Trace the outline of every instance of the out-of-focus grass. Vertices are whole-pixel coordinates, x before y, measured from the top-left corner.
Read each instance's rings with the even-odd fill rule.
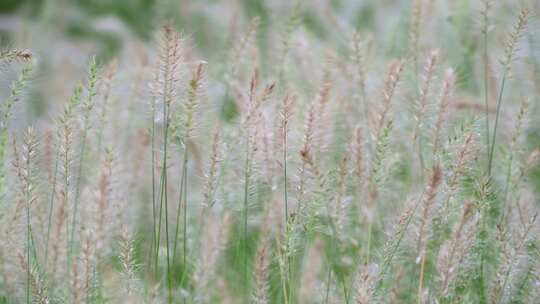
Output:
[[[488,39],[489,107],[484,114],[484,63],[480,13],[482,1],[393,1],[135,0],[62,0],[0,1],[0,46],[32,50],[36,71],[20,98],[1,148],[9,183],[17,186],[16,155],[25,149],[21,135],[26,125],[37,124],[44,148],[39,163],[44,187],[49,192],[54,161],[77,173],[65,180],[81,178],[83,209],[114,191],[114,207],[123,212],[109,219],[112,227],[95,268],[93,303],[117,303],[127,282],[124,276],[130,265],[117,257],[120,222],[133,233],[133,260],[142,268],[133,270],[141,301],[173,302],[186,298],[195,303],[248,303],[256,291],[267,289],[268,303],[352,303],[365,294],[374,303],[428,303],[488,303],[522,303],[537,289],[538,235],[536,227],[526,230],[540,206],[540,166],[531,159],[540,146],[538,64],[538,5],[530,1],[494,2]],[[503,110],[494,148],[493,174],[486,173],[485,118],[494,119],[502,69],[499,62],[506,50],[504,41],[522,4],[531,5],[530,25],[520,42],[502,98]],[[81,111],[61,129],[56,119],[76,84],[84,80],[85,64],[95,54],[99,67],[99,92],[86,150],[80,155]],[[188,251],[187,262],[167,256],[172,238],[160,237],[161,247],[155,250],[156,211],[151,208],[168,192],[168,213],[174,215],[187,200],[187,239],[173,240]],[[204,66],[204,76],[195,117],[196,137],[182,139],[182,123],[174,126],[175,143],[165,145],[164,100],[173,100],[171,120],[182,119],[194,66]],[[220,132],[217,184],[211,207],[202,205],[211,135],[216,130]],[[455,72],[455,94],[449,98],[440,134],[441,148],[433,151],[432,138],[445,80],[453,86],[451,67]],[[0,282],[1,304],[20,300],[27,276],[6,266],[20,282]],[[287,150],[282,157],[281,100],[287,93],[295,99]],[[72,299],[73,280],[63,280],[51,269],[42,269],[51,294]],[[182,58],[176,66],[165,53],[174,43],[156,34],[168,23],[164,33],[182,32]],[[424,93],[426,57],[439,53],[422,120],[418,96]],[[518,147],[509,146],[520,104],[528,96],[530,107]],[[114,181],[104,179],[103,147],[115,149]],[[84,230],[91,216],[78,223],[67,215],[68,226],[73,220],[77,253],[84,253]],[[2,72],[0,96],[9,95],[9,84],[21,70],[15,63]],[[72,184],[53,192],[55,217],[63,195],[74,196]],[[229,232],[221,244],[201,232],[206,228]],[[271,97],[260,105],[255,102],[270,83],[275,83]],[[354,133],[359,129],[362,158],[354,159]],[[117,77],[105,79],[114,58],[120,65]],[[189,172],[189,194],[180,184],[181,172]],[[293,207],[283,220],[283,193]],[[178,216],[166,216],[172,229],[182,226]],[[207,207],[214,222],[199,227]],[[72,135],[72,150],[60,146],[67,133]],[[431,9],[421,11],[421,20],[415,20],[415,3]],[[308,133],[310,109],[314,109],[314,134]],[[112,87],[106,105],[102,81]],[[266,241],[268,264],[258,255]],[[232,214],[228,227],[216,220]],[[442,182],[428,179],[442,169]],[[359,50],[354,50],[353,32],[360,38]],[[185,169],[181,161],[189,149],[190,161]],[[201,239],[211,248],[206,252],[197,246]],[[401,75],[391,69],[401,63],[405,67]],[[19,198],[18,191],[7,190],[8,197]],[[257,274],[268,286],[257,286]],[[427,24],[414,33],[414,23]],[[171,66],[181,72],[168,76]],[[157,190],[167,174],[168,184]],[[504,199],[505,184],[509,189],[509,199]],[[21,242],[9,246],[25,249]],[[362,72],[365,91],[359,86]],[[453,265],[443,264],[451,255]],[[393,93],[391,83],[400,83]],[[164,97],[164,91],[179,91]],[[209,260],[213,269],[203,269]],[[218,257],[204,256],[215,251]]]

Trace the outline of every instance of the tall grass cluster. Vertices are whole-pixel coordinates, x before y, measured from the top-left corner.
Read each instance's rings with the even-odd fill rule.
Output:
[[[46,115],[34,115],[29,101],[39,91],[49,93],[48,80],[38,53],[15,46],[0,51],[1,94],[0,123],[0,303],[325,303],[539,303],[540,295],[540,128],[539,3],[534,1],[473,1],[467,5],[451,1],[412,0],[397,11],[405,21],[383,35],[368,27],[359,27],[343,22],[318,2],[298,1],[274,7],[282,13],[280,26],[264,27],[269,17],[237,18],[227,51],[210,61],[200,57],[190,33],[166,21],[148,46],[138,46],[137,53],[107,61],[86,57],[86,74],[59,86],[65,98],[46,104]],[[313,13],[337,36],[321,40],[308,30],[314,26]],[[380,10],[399,4],[378,4]]]

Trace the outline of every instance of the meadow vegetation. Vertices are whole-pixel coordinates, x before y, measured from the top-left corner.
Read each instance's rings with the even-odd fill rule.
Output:
[[[540,3],[536,1],[290,1],[188,1],[194,14],[179,20],[156,3],[156,30],[143,40],[123,31],[123,48],[109,53],[39,28],[40,21],[28,21],[27,38],[14,39],[0,54],[0,303],[325,303],[540,303],[540,226],[537,217],[540,207]],[[346,12],[357,8],[356,17]]]

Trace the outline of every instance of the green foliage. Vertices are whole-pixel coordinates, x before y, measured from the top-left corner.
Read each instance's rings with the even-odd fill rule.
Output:
[[[230,95],[226,95],[223,101],[223,102],[221,110],[221,115],[223,120],[228,123],[232,123],[239,114],[238,106],[237,105],[234,98]]]

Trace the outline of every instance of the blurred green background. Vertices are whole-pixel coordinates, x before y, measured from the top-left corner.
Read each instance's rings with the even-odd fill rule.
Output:
[[[96,28],[95,21],[101,18],[113,18],[119,20],[137,40],[146,41],[150,40],[157,27],[167,20],[172,21],[178,28],[191,35],[198,50],[205,56],[210,56],[230,43],[223,24],[228,22],[227,17],[216,15],[216,10],[227,14],[226,10],[231,10],[234,17],[250,19],[256,16],[261,18],[258,41],[263,54],[269,44],[267,33],[274,26],[282,29],[288,16],[273,8],[281,6],[287,6],[289,1],[236,0],[115,0],[4,0],[0,2],[0,19],[16,16],[39,23],[39,27],[65,34],[70,39],[94,41],[100,45],[99,57],[103,59],[111,58],[119,52],[122,47],[119,34],[103,28]],[[323,40],[334,39],[343,42],[344,36],[321,15],[320,9],[329,10],[339,19],[357,28],[373,29],[375,19],[376,9],[385,10],[385,5],[392,5],[395,10],[403,7],[399,2],[391,1],[359,1],[331,0],[329,1],[304,1],[300,17],[301,25],[315,37]],[[12,32],[0,25],[0,35],[3,46],[13,44]],[[295,3],[291,0],[290,5]]]

